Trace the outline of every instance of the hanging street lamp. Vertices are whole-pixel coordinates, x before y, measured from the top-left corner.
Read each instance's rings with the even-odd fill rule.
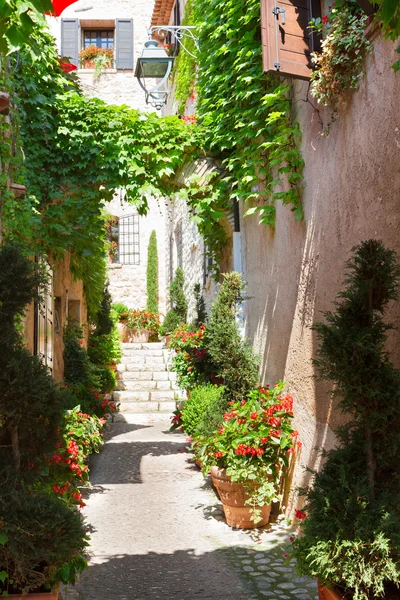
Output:
[[[142,55],[137,61],[135,75],[141,87],[145,91],[146,102],[158,110],[167,102],[168,92],[167,82],[172,69],[174,58],[173,56],[169,56],[163,46],[159,46],[156,40],[150,39],[154,33],[160,38],[169,33],[183,49],[183,50],[193,57],[195,55],[187,49],[184,42],[188,38],[192,39],[198,51],[198,43],[193,31],[197,27],[189,26],[154,26],[149,28],[148,32],[150,38],[145,44]],[[150,79],[156,80],[156,83],[151,87]]]
[[[136,66],[135,75],[146,96],[146,102],[158,110],[166,103],[168,94],[167,85],[167,81],[172,69],[174,57],[168,56],[164,48],[158,45],[157,40],[148,40],[145,45],[142,55],[138,60]],[[148,87],[147,81],[152,79],[159,80],[153,87]]]

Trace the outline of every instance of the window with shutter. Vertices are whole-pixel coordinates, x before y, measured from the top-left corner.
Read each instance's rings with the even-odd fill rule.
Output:
[[[303,79],[309,79],[312,69],[311,54],[314,50],[314,40],[313,35],[308,26],[310,18],[319,16],[317,8],[319,3],[313,8],[312,0],[261,0],[263,59],[264,72],[278,72],[282,74]]]
[[[78,19],[62,19],[61,24],[61,53],[62,57],[68,57],[71,63],[76,66],[79,66],[79,23]]]
[[[134,62],[133,51],[133,19],[116,19],[116,69],[125,69],[129,70],[133,69]]]

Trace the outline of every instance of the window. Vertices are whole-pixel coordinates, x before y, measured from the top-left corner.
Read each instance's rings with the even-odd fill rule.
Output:
[[[97,20],[61,19],[61,56],[69,59],[72,64],[80,67],[79,55],[79,51],[93,45],[103,49],[107,49],[114,48],[115,60],[115,67],[120,70],[133,70],[134,63],[133,48],[133,19],[117,19]]]
[[[316,37],[308,27],[311,18],[320,16],[321,9],[319,0],[261,0],[262,30],[263,62],[264,72],[277,72],[302,79],[309,79],[312,71],[311,53],[315,50]]]
[[[113,264],[140,265],[140,250],[139,227],[139,214],[134,214],[122,217],[114,217],[108,221],[108,237],[111,244],[110,251],[110,260]]]
[[[171,54],[176,57],[179,54],[180,46],[175,37],[169,31],[167,35],[165,40],[167,47],[171,47]],[[176,0],[173,10],[173,20],[171,25],[176,26],[180,26],[181,24],[180,4],[179,0]]]
[[[110,49],[114,47],[114,30],[84,30],[83,35],[83,48],[85,49],[92,45],[96,46],[102,49]]]

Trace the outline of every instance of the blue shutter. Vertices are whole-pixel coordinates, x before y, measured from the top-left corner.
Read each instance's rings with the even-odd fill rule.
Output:
[[[79,67],[79,24],[78,19],[62,19],[61,24],[61,53],[62,57],[68,57],[71,63],[78,67]]]
[[[133,19],[116,19],[116,69],[126,69],[133,70]]]

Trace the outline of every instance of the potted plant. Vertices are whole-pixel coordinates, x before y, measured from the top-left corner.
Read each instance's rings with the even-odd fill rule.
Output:
[[[283,393],[284,384],[280,382],[273,389],[259,388],[251,391],[247,398],[236,402],[230,402],[229,411],[224,414],[223,423],[209,438],[200,441],[198,454],[206,474],[210,468],[212,478],[221,499],[228,525],[244,528],[263,526],[268,522],[271,502],[279,500],[280,482],[284,468],[288,467],[290,455],[295,453],[300,443],[297,438],[298,433],[292,428],[293,408],[293,399],[288,395]]]
[[[129,310],[128,317],[126,321],[126,325],[129,331],[129,342],[140,342],[145,343],[152,339],[152,340],[157,339],[160,326],[160,322],[159,315],[146,310],[133,309]]]
[[[112,67],[113,60],[114,56],[114,52],[113,48],[101,48],[95,45],[91,45],[86,48],[82,49],[79,53],[80,61],[82,66],[86,69],[100,69],[100,71]]]
[[[310,488],[304,491],[306,502],[301,514],[300,535],[294,540],[291,555],[296,559],[300,573],[318,578],[320,585],[320,598],[345,598],[350,600],[371,600],[377,598],[394,600],[400,598],[400,483],[398,461],[400,453],[400,374],[390,361],[385,345],[388,332],[393,326],[384,321],[384,315],[389,303],[398,297],[400,273],[394,252],[386,249],[380,241],[370,239],[354,249],[354,255],[347,266],[346,288],[335,301],[335,312],[325,313],[326,322],[315,325],[320,345],[315,363],[320,376],[334,382],[339,407],[348,419],[347,424],[337,430],[338,446],[326,454],[323,470],[316,474]]]

